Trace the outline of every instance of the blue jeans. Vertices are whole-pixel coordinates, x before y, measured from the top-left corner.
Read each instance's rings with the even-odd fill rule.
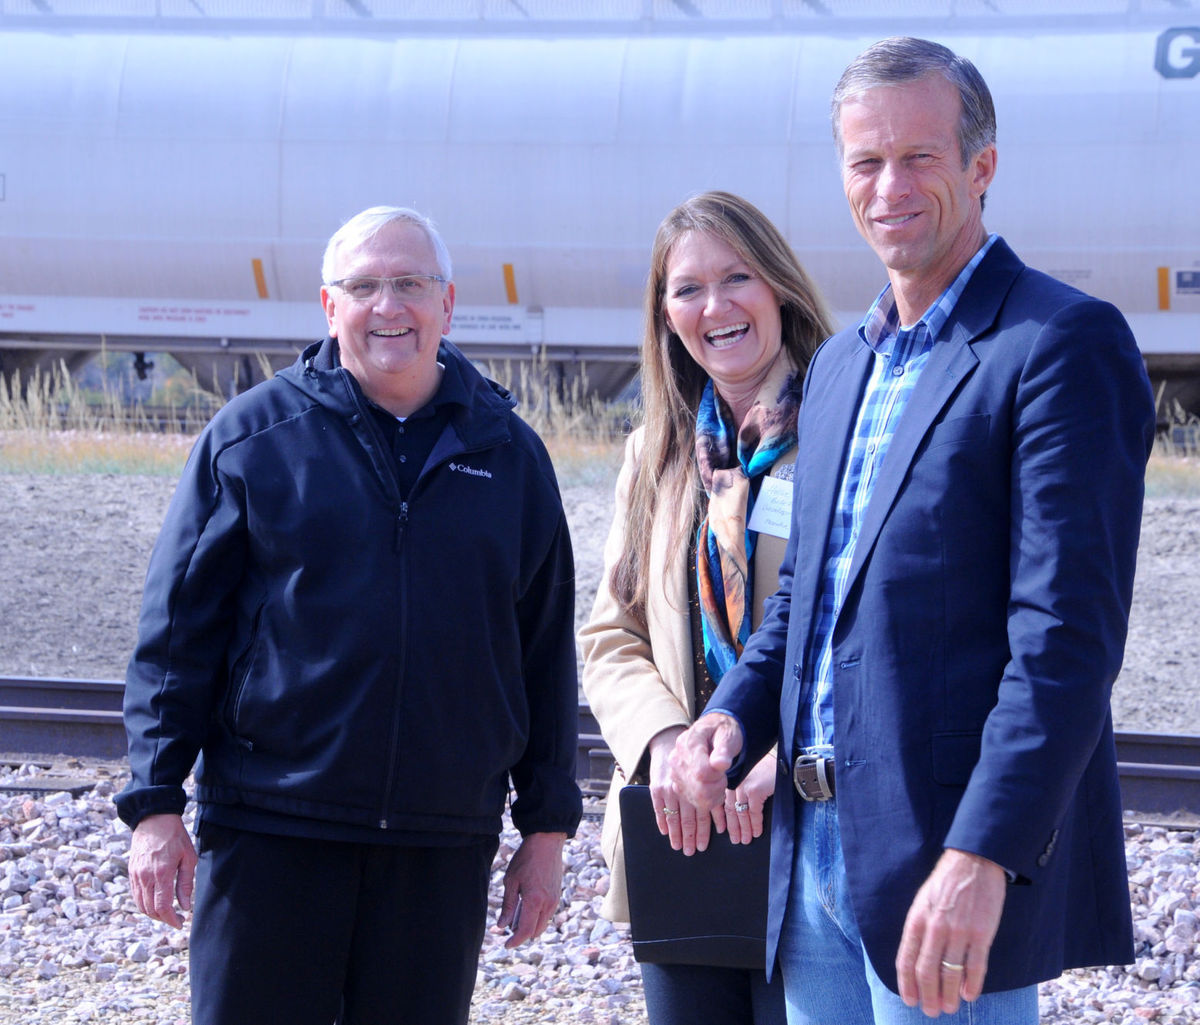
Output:
[[[798,806],[791,888],[781,934],[778,958],[783,973],[789,1025],[925,1025],[930,1021],[918,1007],[911,1008],[885,986],[872,967],[862,945],[847,886],[835,800]],[[939,1025],[1038,1025],[1037,985],[985,994],[974,1002],[961,1002],[957,1013],[936,1018]]]

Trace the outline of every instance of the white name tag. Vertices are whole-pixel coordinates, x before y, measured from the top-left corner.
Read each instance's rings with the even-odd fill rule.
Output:
[[[786,540],[790,534],[793,487],[793,481],[768,476],[763,478],[748,524],[749,529],[781,538]]]

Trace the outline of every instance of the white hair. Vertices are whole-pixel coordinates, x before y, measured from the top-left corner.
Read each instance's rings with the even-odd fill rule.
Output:
[[[453,276],[449,251],[431,219],[412,209],[392,206],[375,206],[362,211],[345,222],[330,238],[325,250],[322,263],[322,282],[328,284],[334,280],[337,257],[343,246],[357,247],[372,238],[387,225],[397,222],[410,223],[422,229],[432,245],[439,274],[448,280]]]

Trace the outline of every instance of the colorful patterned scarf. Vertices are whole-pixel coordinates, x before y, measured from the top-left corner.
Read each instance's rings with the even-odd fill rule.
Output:
[[[750,482],[766,474],[777,459],[795,444],[801,377],[781,353],[736,436],[736,453],[733,444],[733,417],[726,403],[718,396],[711,380],[707,383],[697,411],[695,452],[701,481],[708,497],[707,515],[697,531],[696,561],[701,620],[706,662],[714,683],[735,663],[749,635],[751,617],[747,609],[747,596],[753,597],[751,569],[756,534],[746,530],[756,493]]]

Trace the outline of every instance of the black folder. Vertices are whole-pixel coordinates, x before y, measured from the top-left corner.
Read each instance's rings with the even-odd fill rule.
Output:
[[[712,834],[708,848],[689,857],[671,848],[669,839],[658,832],[648,786],[629,785],[620,791],[621,818],[634,954],[637,961],[765,969],[765,940],[768,896],[770,799],[764,807],[764,833],[747,845],[732,845],[726,833]]]

